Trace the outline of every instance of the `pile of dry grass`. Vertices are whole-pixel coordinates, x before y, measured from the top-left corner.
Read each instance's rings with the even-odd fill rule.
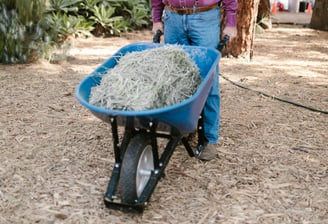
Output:
[[[103,77],[100,84],[92,88],[90,99],[90,103],[97,106],[109,109],[122,110],[132,110],[136,111],[143,110],[154,109],[172,105],[179,103],[192,96],[197,89],[201,81],[198,67],[189,57],[187,53],[179,46],[175,45],[171,45],[152,49],[148,49],[140,52],[131,52],[121,57],[117,65],[107,71]]]

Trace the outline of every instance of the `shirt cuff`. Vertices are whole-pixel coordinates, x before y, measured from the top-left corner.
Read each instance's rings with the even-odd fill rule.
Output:
[[[226,26],[231,27],[236,27],[237,25],[236,13],[234,12],[230,12],[232,13],[227,13],[226,16]]]

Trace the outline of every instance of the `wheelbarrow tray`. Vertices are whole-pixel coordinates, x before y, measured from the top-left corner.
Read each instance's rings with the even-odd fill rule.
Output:
[[[183,46],[183,49],[197,65],[199,69],[202,81],[194,95],[180,103],[156,109],[137,111],[113,110],[100,107],[90,104],[89,101],[90,93],[92,88],[100,84],[102,78],[106,73],[107,70],[113,68],[121,57],[128,53],[138,51],[142,51],[153,48],[165,46],[164,44],[152,43],[134,43],[123,47],[88,76],[79,84],[76,91],[76,95],[79,102],[93,113],[97,117],[106,122],[110,122],[110,117],[136,118],[141,123],[147,123],[150,121],[155,121],[173,128],[183,135],[193,132],[197,126],[197,122],[205,104],[208,95],[213,83],[214,78],[218,68],[218,64],[220,57],[219,51],[209,48],[194,46]]]

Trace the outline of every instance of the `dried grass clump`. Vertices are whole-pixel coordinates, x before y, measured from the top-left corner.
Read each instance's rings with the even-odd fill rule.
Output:
[[[89,102],[94,105],[108,109],[123,110],[129,110],[136,111],[154,109],[172,105],[179,103],[193,95],[201,82],[198,66],[189,58],[187,53],[180,46],[174,45],[167,45],[162,47],[136,52],[129,53],[121,57],[117,65],[107,71],[103,77],[100,84],[92,88]]]

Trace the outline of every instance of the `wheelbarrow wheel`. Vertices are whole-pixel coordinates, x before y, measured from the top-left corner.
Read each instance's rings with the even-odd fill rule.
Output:
[[[147,134],[138,134],[130,140],[122,161],[122,165],[120,175],[120,184],[122,203],[134,204],[143,191],[150,178],[151,173],[154,169],[154,160],[150,136]]]

